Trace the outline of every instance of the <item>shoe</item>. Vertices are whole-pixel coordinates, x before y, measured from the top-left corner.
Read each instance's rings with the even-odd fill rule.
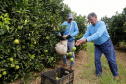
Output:
[[[98,80],[98,75],[97,77],[96,75],[92,78],[96,80],[97,78]]]
[[[72,65],[71,67],[70,65],[70,70],[74,70]]]
[[[119,80],[119,76],[115,76],[114,79],[115,80]]]

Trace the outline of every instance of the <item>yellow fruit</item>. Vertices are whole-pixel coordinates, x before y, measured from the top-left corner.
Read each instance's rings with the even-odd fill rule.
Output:
[[[24,26],[18,26],[18,29],[21,30],[22,30],[22,27]]]
[[[56,81],[57,80],[60,78],[56,77]]]
[[[14,42],[15,44],[19,44],[19,40],[17,39],[15,39]]]
[[[49,39],[49,36],[46,36],[46,39]]]
[[[72,52],[69,52],[69,56],[73,55],[72,54]]]
[[[34,41],[34,44],[36,44],[36,41]]]
[[[12,63],[14,59],[12,58],[10,58],[10,60]]]
[[[11,64],[12,69],[14,66],[15,68],[15,64]]]
[[[74,58],[71,58],[70,61],[74,61]]]
[[[18,69],[19,69],[19,66],[17,64],[15,68]]]
[[[7,74],[6,71],[3,71],[2,75],[6,75]]]
[[[67,51],[66,56],[69,56],[69,53]]]
[[[76,48],[77,47],[73,47],[72,50],[72,52],[75,52]]]
[[[44,50],[45,53],[49,51],[48,50]]]
[[[2,76],[2,74],[0,74],[0,79]]]

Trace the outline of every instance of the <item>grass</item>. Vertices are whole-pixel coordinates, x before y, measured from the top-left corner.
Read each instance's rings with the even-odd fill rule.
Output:
[[[101,77],[97,78],[99,79],[94,80],[93,77],[95,75],[95,71],[94,56],[94,46],[92,42],[88,42],[87,45],[88,62],[87,64],[84,64],[84,69],[82,74],[81,77],[82,78],[87,81],[83,81],[86,82],[82,84],[126,84],[126,79],[125,81],[126,77],[126,67],[124,67],[123,68],[122,63],[121,61],[117,61],[119,76],[120,74],[120,80],[118,81],[113,79],[113,76],[109,68],[107,60],[105,56],[103,54],[101,58],[102,68],[102,72],[103,70]]]

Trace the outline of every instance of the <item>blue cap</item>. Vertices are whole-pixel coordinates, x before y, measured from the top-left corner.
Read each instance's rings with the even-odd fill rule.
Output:
[[[74,15],[71,13],[69,14],[68,15],[68,19],[74,19]]]

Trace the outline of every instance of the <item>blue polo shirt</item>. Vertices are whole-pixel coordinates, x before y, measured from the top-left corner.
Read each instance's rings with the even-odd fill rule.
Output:
[[[110,37],[106,28],[106,26],[104,22],[102,21],[98,21],[96,25],[94,26],[91,24],[89,25],[86,32],[82,38],[79,40],[83,40],[81,39],[86,38],[87,40],[87,42],[94,41],[94,42],[96,45],[100,45],[106,42]]]
[[[72,25],[71,32],[70,29],[71,23],[69,23],[66,21],[61,24],[62,25],[67,25],[66,29],[63,34],[64,35],[69,35],[67,34],[72,35],[71,36],[71,37],[68,41],[74,40],[75,38],[75,34],[76,36],[79,32],[78,27],[76,21],[72,21]],[[70,34],[69,34],[69,30],[70,32]],[[60,32],[59,33],[60,35]]]

